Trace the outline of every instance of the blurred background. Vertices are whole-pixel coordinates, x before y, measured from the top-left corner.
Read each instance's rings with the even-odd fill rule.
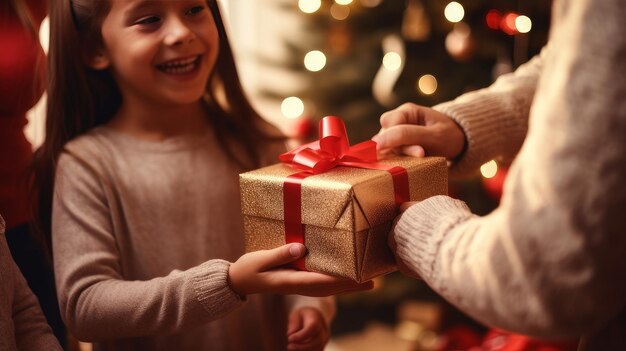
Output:
[[[292,139],[293,145],[317,139],[317,122],[326,115],[336,115],[346,121],[351,144],[368,139],[378,131],[380,114],[405,102],[410,102],[430,106],[452,99],[463,93],[490,85],[498,76],[512,71],[538,53],[547,40],[551,2],[543,0],[464,0],[456,2],[437,0],[220,0],[244,87],[258,110]],[[333,336],[327,350],[467,350],[480,341],[487,330],[436,296],[423,282],[407,278],[395,273],[377,279],[374,291],[338,297],[338,315],[332,327]],[[449,195],[466,201],[475,214],[487,214],[497,206],[508,166],[494,160],[482,166],[480,175],[472,179],[450,183]],[[44,98],[30,113],[27,135],[36,147],[43,140]],[[41,30],[42,45],[47,49],[47,26],[45,22]]]

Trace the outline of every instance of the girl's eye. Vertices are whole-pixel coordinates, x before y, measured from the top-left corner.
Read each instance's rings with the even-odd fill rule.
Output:
[[[200,6],[195,6],[190,9],[185,13],[188,15],[192,15],[190,16],[196,15],[202,12],[205,8],[205,6],[199,5]]]
[[[153,24],[154,24],[160,21],[160,18],[155,16],[148,16],[150,17],[145,17],[137,21],[136,24],[144,25]]]

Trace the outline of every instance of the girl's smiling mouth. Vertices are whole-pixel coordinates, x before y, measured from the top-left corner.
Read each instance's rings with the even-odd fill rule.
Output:
[[[198,56],[187,57],[189,58],[177,59],[168,61],[156,65],[157,69],[167,74],[176,75],[183,75],[191,73],[197,70],[200,65],[200,62],[202,55],[196,55]]]

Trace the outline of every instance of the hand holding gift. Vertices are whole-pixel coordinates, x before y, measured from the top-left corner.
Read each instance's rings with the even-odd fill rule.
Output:
[[[300,147],[281,156],[282,163],[241,174],[240,183],[247,251],[270,249],[291,242],[302,242],[308,249],[308,255],[295,263],[299,268],[347,278],[359,282],[396,270],[393,256],[387,245],[387,234],[402,202],[420,200],[435,195],[447,193],[447,166],[444,158],[436,157],[417,158],[400,157],[384,160],[377,160],[376,143],[368,141],[350,147],[343,122],[338,117],[325,117],[320,123],[320,140]]]
[[[301,271],[285,268],[285,265],[303,257],[306,250],[303,245],[294,243],[282,246],[274,249],[251,252],[240,257],[236,262],[232,263],[229,269],[229,281],[232,289],[238,294],[244,296],[249,294],[260,293],[293,294],[319,297],[370,289],[374,286],[371,281],[360,284],[345,278],[339,278],[312,272]]]
[[[384,113],[380,119],[381,131],[371,139],[377,143],[379,151],[383,153],[394,152],[401,155],[420,157],[427,155],[445,157],[449,159],[455,159],[463,152],[466,142],[464,132],[457,123],[448,116],[433,109],[411,103],[406,103],[395,109]]]

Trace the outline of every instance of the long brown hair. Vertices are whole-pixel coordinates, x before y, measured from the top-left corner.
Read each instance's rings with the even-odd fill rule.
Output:
[[[55,171],[58,158],[67,142],[110,120],[121,106],[122,98],[118,88],[109,70],[100,71],[89,68],[84,61],[85,54],[104,44],[101,35],[101,26],[112,5],[107,0],[53,0],[50,5],[50,33],[48,95],[46,130],[46,139],[35,155],[33,188],[36,198],[35,214],[37,229],[51,255],[51,213]],[[260,166],[262,145],[283,138],[269,135],[264,121],[251,105],[245,95],[238,76],[232,53],[223,25],[216,0],[206,0],[220,32],[220,46],[217,61],[207,84],[205,101],[219,142],[225,152],[233,161],[244,169]],[[236,149],[243,149],[243,154]]]
[[[8,12],[10,10],[14,12],[21,21],[22,25],[29,30],[34,37],[37,37],[37,33],[39,29],[38,26],[33,19],[27,6],[23,0],[7,0],[2,2],[1,6]]]

